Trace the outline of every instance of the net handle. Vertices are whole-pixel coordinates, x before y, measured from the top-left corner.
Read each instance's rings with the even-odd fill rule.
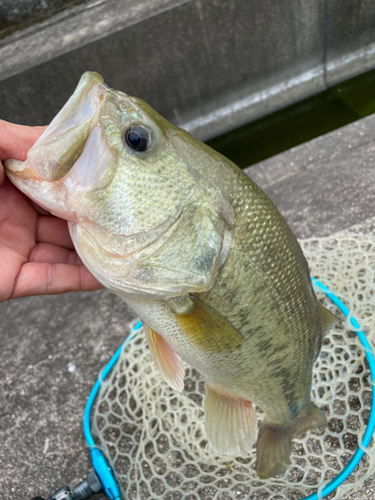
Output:
[[[107,496],[112,500],[121,500],[121,493],[119,485],[117,481],[115,473],[101,450],[97,448],[91,433],[90,422],[91,413],[94,401],[100,389],[102,383],[114,366],[119,358],[122,351],[131,341],[136,335],[138,329],[142,327],[141,321],[138,321],[122,344],[118,349],[105,367],[100,373],[98,378],[90,394],[85,407],[83,422],[84,433],[87,445],[90,448],[92,464],[94,469]]]

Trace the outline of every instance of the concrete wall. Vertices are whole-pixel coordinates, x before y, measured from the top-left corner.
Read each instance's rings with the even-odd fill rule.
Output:
[[[71,94],[81,74],[88,69],[98,71],[112,87],[143,98],[164,116],[202,139],[209,138],[322,90],[327,86],[371,68],[375,67],[375,2],[370,0],[239,0],[122,0],[94,1],[76,6],[0,40],[0,117],[6,120],[32,124],[47,124]]]

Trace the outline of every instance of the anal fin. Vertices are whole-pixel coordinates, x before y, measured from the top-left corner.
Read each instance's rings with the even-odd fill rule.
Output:
[[[257,446],[257,463],[256,468],[259,478],[263,479],[267,479],[283,473],[290,464],[291,447],[293,438],[309,430],[327,426],[327,420],[319,408],[312,402],[307,413],[291,422],[289,426],[282,426],[274,425],[265,418],[259,431]]]
[[[221,391],[212,387],[206,382],[206,391],[204,404],[205,414],[205,426],[206,434],[213,449],[221,454],[228,455],[233,455],[247,453],[250,451],[256,439],[257,425],[257,419],[256,414],[251,402],[233,397]]]
[[[182,392],[184,388],[184,379],[185,371],[183,367],[181,358],[167,342],[163,337],[150,328],[144,323],[143,324],[146,336],[152,359],[156,364],[168,385],[173,389]]]

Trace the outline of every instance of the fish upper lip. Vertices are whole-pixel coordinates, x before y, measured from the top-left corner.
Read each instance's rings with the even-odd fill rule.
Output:
[[[77,101],[65,106],[47,128],[43,134],[29,151],[23,168],[18,168],[15,174],[20,176],[52,182],[60,180],[68,174],[83,151],[93,128],[99,124],[100,113],[105,97],[106,90],[103,84],[89,81],[88,86],[82,89]]]

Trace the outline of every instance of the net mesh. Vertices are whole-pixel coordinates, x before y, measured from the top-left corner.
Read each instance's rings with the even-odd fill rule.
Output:
[[[255,471],[255,447],[250,455],[242,456],[218,456],[211,448],[205,437],[203,411],[204,381],[197,371],[186,365],[185,391],[179,394],[167,386],[151,360],[143,331],[139,331],[107,379],[102,384],[93,416],[92,428],[97,444],[109,458],[121,486],[123,499],[204,500],[266,500],[298,500],[318,490],[318,499],[324,486],[341,471],[355,453],[368,422],[371,405],[371,381],[363,350],[355,333],[348,330],[348,324],[338,324],[324,341],[321,353],[314,366],[312,397],[325,414],[329,423],[327,429],[311,431],[294,440],[290,467],[283,476],[264,481],[257,478]],[[374,303],[375,263],[375,236],[341,234],[333,237],[303,240],[301,245],[309,262],[312,275],[320,280],[338,295],[349,308],[352,314],[361,319],[366,333],[372,346],[371,332],[375,331]],[[372,440],[362,460],[348,479],[327,498],[344,498],[363,487],[364,481],[370,476],[375,460],[375,447]],[[337,313],[328,299],[318,292],[318,297],[326,307]],[[259,422],[263,416],[258,409]]]

